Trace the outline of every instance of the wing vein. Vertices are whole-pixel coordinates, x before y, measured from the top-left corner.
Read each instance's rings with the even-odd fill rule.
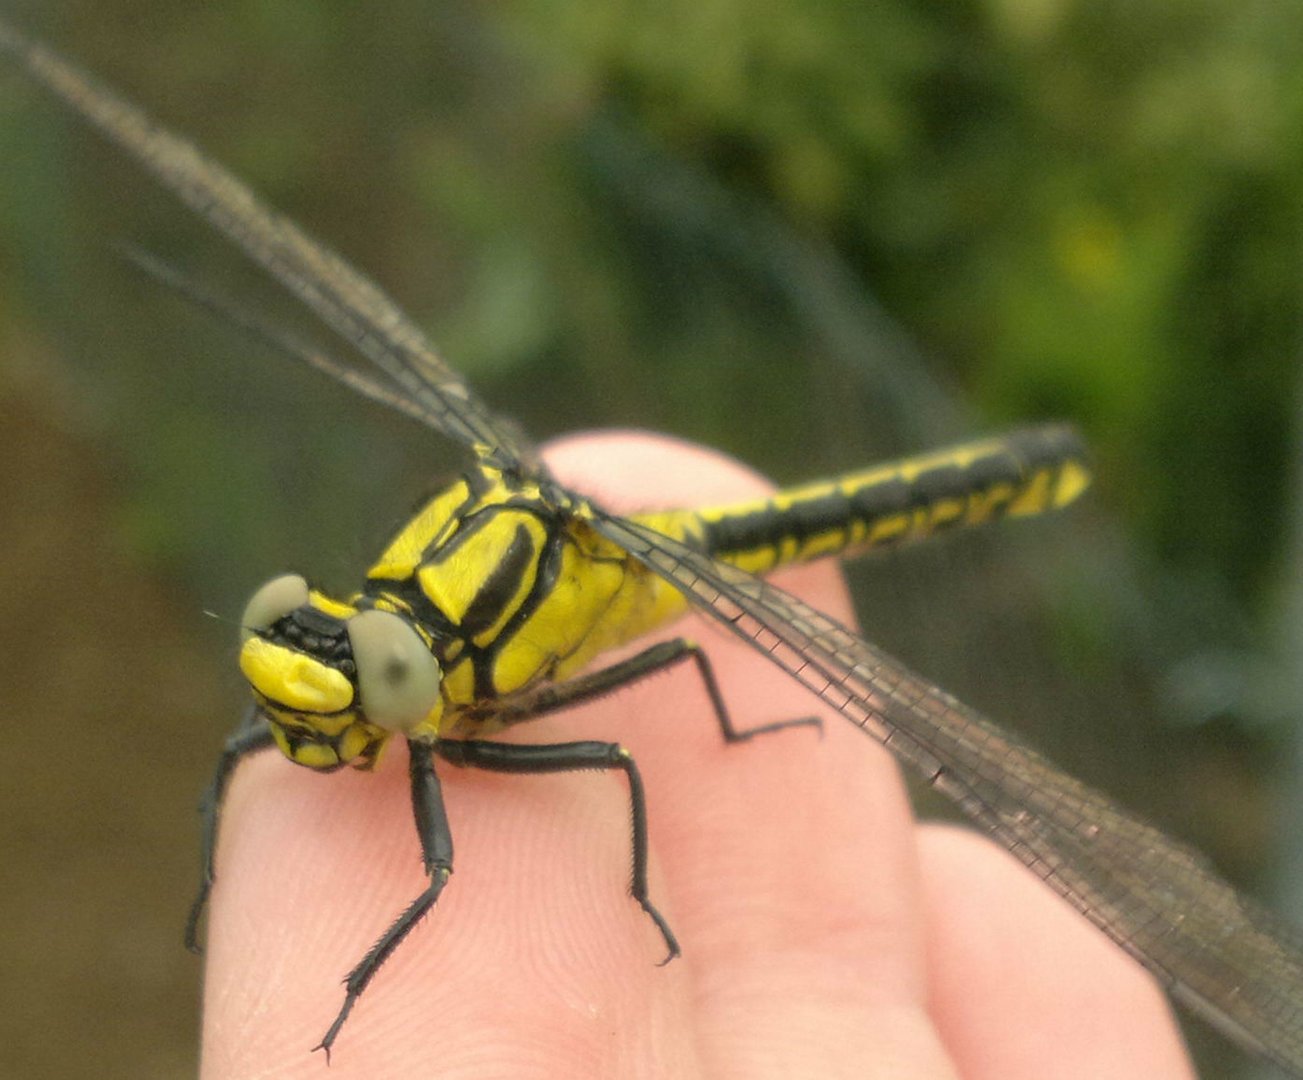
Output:
[[[1200,855],[1125,812],[968,707],[837,622],[775,586],[710,558],[641,524],[595,512],[593,527],[689,597],[697,607],[753,646],[848,719],[909,762],[1046,883],[1144,965],[1192,1009],[1268,1057],[1295,1071],[1303,1070],[1303,948],[1293,932],[1224,883]]]

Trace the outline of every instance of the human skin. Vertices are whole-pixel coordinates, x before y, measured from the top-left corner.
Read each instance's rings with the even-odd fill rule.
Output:
[[[508,737],[532,743],[590,739],[619,741],[637,760],[648,792],[652,898],[680,938],[684,956],[665,966],[659,932],[627,895],[630,859],[627,788],[619,772],[511,777],[439,766],[456,848],[455,871],[437,906],[378,973],[339,1035],[328,1072],[316,1045],[342,1002],[341,978],[425,884],[408,799],[405,749],[397,740],[375,772],[318,775],[266,752],[240,766],[225,805],[208,936],[202,1074],[209,1079],[244,1077],[780,1078],[1074,1080],[1193,1075],[1163,996],[1143,971],[994,845],[966,831],[915,823],[893,758],[851,725],[824,713],[823,733],[802,726],[726,747],[692,666],[683,665],[583,707],[521,727]],[[548,459],[561,480],[615,510],[717,503],[765,491],[759,478],[716,454],[643,434],[576,436],[552,447]],[[815,698],[761,657],[692,617],[673,629],[705,643],[738,728],[819,712]],[[773,580],[844,622],[854,618],[835,563],[784,571]]]

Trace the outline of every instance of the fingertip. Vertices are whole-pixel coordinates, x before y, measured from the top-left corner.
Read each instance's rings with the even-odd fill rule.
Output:
[[[1053,1060],[1055,1076],[1093,1080],[1139,1076],[1188,1080],[1193,1074],[1168,1002],[1148,974],[1010,855],[983,836],[956,826],[925,825],[918,830],[933,1012],[942,1035],[966,1077],[1010,1079],[1045,1076],[1046,1062]]]
[[[703,505],[719,500],[751,498],[772,491],[774,486],[756,471],[721,452],[669,436],[637,430],[623,429],[577,433],[548,443],[543,454],[561,482],[595,498],[610,509],[625,513],[640,509]]]

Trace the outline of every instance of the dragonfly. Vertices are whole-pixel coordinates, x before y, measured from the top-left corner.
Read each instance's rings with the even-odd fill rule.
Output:
[[[461,479],[426,503],[384,550],[352,597],[329,597],[293,573],[274,578],[256,592],[242,617],[240,663],[254,702],[226,745],[203,803],[203,877],[186,935],[196,945],[200,915],[217,878],[216,840],[224,792],[241,761],[273,748],[308,769],[371,768],[391,741],[409,749],[412,808],[428,883],[348,975],[343,1002],[318,1047],[328,1053],[368,985],[442,893],[452,868],[452,839],[434,760],[495,772],[542,773],[597,768],[621,772],[628,784],[633,843],[632,896],[655,925],[672,959],[680,945],[648,892],[645,796],[636,764],[623,746],[600,742],[526,745],[485,737],[586,701],[673,665],[695,666],[726,742],[811,722],[802,718],[744,732],[734,728],[705,650],[681,638],[662,640],[605,667],[593,665],[611,649],[644,637],[690,609],[709,617],[911,766],[1070,905],[1152,973],[1174,998],[1249,1050],[1303,1077],[1303,950],[1293,932],[1220,879],[1201,855],[1135,818],[852,630],[761,577],[779,565],[894,546],[949,530],[1060,509],[1089,484],[1089,468],[1076,435],[1064,425],[1029,429],[802,486],[742,505],[619,516],[557,482],[513,423],[493,413],[378,286],[261,200],[239,179],[67,60],[0,21],[0,52],[130,156],[314,313],[358,359],[349,363],[252,319],[246,328],[344,385],[463,446],[472,461]]]

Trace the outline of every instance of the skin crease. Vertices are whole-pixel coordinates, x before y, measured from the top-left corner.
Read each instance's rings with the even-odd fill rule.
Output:
[[[456,870],[437,907],[381,970],[341,1032],[330,1061],[311,1052],[343,1001],[340,980],[424,883],[408,803],[405,747],[393,744],[376,772],[317,775],[266,752],[240,767],[226,803],[208,937],[203,1038],[203,1077],[295,1077],[838,1078],[1176,1078],[1193,1076],[1163,997],[1145,973],[992,844],[962,830],[914,823],[891,755],[835,716],[826,716],[823,735],[802,727],[727,748],[723,743],[690,664],[568,713],[516,729],[517,741],[619,740],[637,760],[648,792],[652,898],[678,934],[684,957],[660,968],[664,943],[628,894],[629,843],[626,787],[619,773],[504,776],[439,767],[456,845]],[[701,504],[747,497],[765,490],[754,474],[720,456],[660,437],[623,433],[573,437],[550,448],[549,462],[562,480],[614,509]],[[674,628],[707,644],[737,726],[811,714],[816,700],[773,666],[692,617]],[[853,618],[837,566],[825,564],[779,574],[775,581],[846,622]]]

